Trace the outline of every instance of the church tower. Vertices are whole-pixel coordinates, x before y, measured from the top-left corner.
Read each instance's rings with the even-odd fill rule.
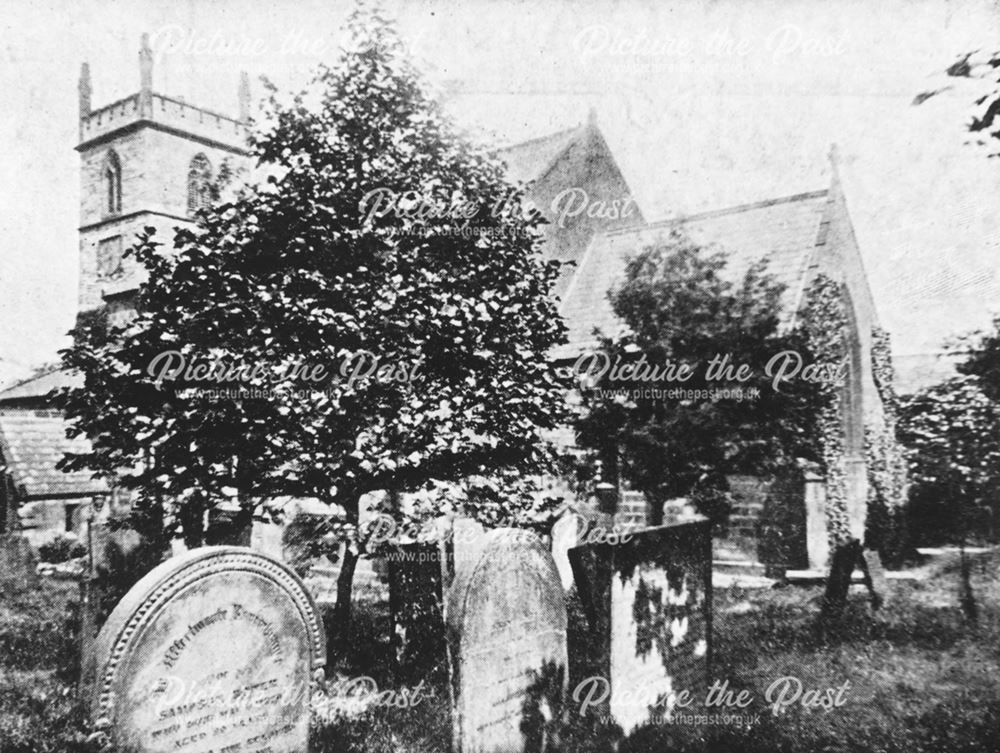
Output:
[[[79,82],[79,146],[81,174],[79,310],[80,314],[107,305],[112,316],[132,310],[142,271],[133,258],[123,259],[123,251],[134,244],[136,236],[146,226],[155,227],[160,242],[171,243],[174,228],[192,222],[195,212],[211,198],[211,187],[224,161],[235,169],[247,164],[246,136],[249,117],[249,89],[246,74],[242,74],[239,89],[239,117],[229,117],[153,91],[153,55],[147,34],[143,34],[139,51],[140,91],[96,110],[91,107],[92,93],[89,66],[84,62]]]

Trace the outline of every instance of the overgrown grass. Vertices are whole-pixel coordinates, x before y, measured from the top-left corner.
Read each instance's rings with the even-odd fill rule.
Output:
[[[749,690],[755,701],[739,713],[756,720],[748,724],[666,724],[640,729],[618,745],[621,753],[849,752],[878,751],[885,753],[1000,751],[1000,556],[992,555],[974,560],[971,579],[979,604],[979,622],[970,625],[959,608],[959,582],[957,557],[924,569],[925,579],[916,583],[890,582],[890,604],[879,613],[871,614],[863,589],[855,588],[845,614],[834,624],[818,624],[820,588],[788,588],[766,591],[716,592],[713,678],[729,681],[730,688]],[[75,583],[46,580],[38,591],[0,595],[0,750],[4,753],[88,753],[85,718],[68,673],[66,615],[77,595]],[[444,753],[449,750],[451,727],[446,683],[440,671],[427,684],[424,701],[410,708],[376,707],[313,725],[313,753]],[[356,611],[355,650],[336,670],[336,677],[371,676],[381,689],[391,687],[387,614],[383,605],[361,604]],[[765,700],[765,691],[778,677],[794,676],[807,688],[834,688],[850,682],[844,706],[828,711],[792,707],[775,716]],[[570,753],[610,753],[616,733],[598,720],[573,714],[561,734],[559,748]],[[581,611],[571,608],[571,631],[584,631]],[[693,708],[691,714],[720,712]],[[575,676],[587,669],[575,663]]]
[[[85,741],[87,737],[83,705],[75,695],[76,654],[71,627],[80,587],[73,581],[44,580],[39,588],[16,592],[0,592],[0,752],[5,753],[96,753],[96,748]]]

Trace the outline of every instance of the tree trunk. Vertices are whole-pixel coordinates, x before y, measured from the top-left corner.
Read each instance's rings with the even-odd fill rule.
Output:
[[[179,513],[183,540],[187,549],[194,549],[204,545],[204,506],[199,502],[193,502],[182,508]]]
[[[826,621],[834,620],[841,615],[846,605],[853,572],[861,556],[861,543],[854,538],[849,541],[837,545],[833,553],[822,606],[822,618]]]
[[[327,672],[331,672],[335,669],[337,661],[345,655],[349,646],[351,627],[352,606],[351,602],[353,579],[359,555],[349,546],[345,546],[340,571],[337,581],[337,599],[329,623],[326,627],[327,641]]]
[[[978,607],[974,595],[971,583],[971,571],[970,562],[965,549],[965,539],[963,535],[963,539],[960,545],[960,576],[961,580],[960,603],[963,613],[969,623],[975,625],[978,618]]]
[[[652,527],[657,527],[663,525],[664,519],[664,509],[665,501],[656,497],[652,497],[648,503],[646,525]]]

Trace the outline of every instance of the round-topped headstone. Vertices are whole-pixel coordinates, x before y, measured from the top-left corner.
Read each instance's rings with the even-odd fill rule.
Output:
[[[95,728],[106,731],[115,750],[146,753],[236,753],[304,753],[307,747],[311,685],[325,662],[324,629],[311,597],[296,574],[280,562],[246,548],[221,546],[199,548],[164,562],[141,579],[119,603],[100,632],[95,647],[92,712]]]
[[[544,749],[551,721],[559,717],[564,700],[567,680],[566,609],[561,581],[552,556],[540,539],[531,532],[507,528],[490,531],[483,537],[475,557],[456,563],[456,574],[448,594],[446,616],[450,660],[453,713],[453,750],[457,753],[511,753]]]

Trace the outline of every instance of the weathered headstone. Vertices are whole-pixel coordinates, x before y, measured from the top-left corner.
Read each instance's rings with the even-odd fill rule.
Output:
[[[174,752],[305,753],[307,747],[311,685],[325,661],[324,630],[314,604],[297,576],[280,562],[245,548],[204,546],[168,560],[143,577],[119,603],[100,632],[95,649],[92,713],[95,729],[106,732],[114,749],[135,753]]]
[[[452,522],[450,535],[452,547],[451,577],[465,563],[478,560],[486,531],[482,524],[472,518],[455,518]]]
[[[21,527],[18,512],[17,495],[10,474],[0,472],[0,590],[6,591],[33,588],[38,584],[37,559],[29,541],[20,533]]]
[[[0,533],[0,590],[20,590],[34,587],[38,584],[37,565],[37,559],[26,537],[16,533]]]
[[[553,557],[564,589],[569,590],[573,584],[573,573],[569,560],[568,551],[579,544],[581,528],[586,525],[581,515],[573,510],[568,510],[553,524],[551,533]]]
[[[682,690],[696,698],[708,681],[711,640],[711,525],[706,521],[646,529],[633,533],[629,541],[615,545],[599,544],[576,547],[569,554],[590,626],[590,642],[585,646],[571,646],[571,651],[581,651],[598,673],[576,684],[574,703],[588,698],[604,714],[609,714],[627,735],[655,716],[669,713]]]
[[[566,610],[563,591],[552,557],[540,538],[528,531],[499,528],[484,535],[476,558],[457,562],[455,578],[448,595],[446,612],[453,711],[453,753],[515,753],[543,749],[553,731],[550,724],[561,716],[567,681]]]
[[[447,571],[447,550],[442,541],[397,545],[389,555],[389,604],[392,623],[394,651],[394,668],[397,679],[402,682],[415,682],[445,667],[446,659],[444,620],[443,585]]]

